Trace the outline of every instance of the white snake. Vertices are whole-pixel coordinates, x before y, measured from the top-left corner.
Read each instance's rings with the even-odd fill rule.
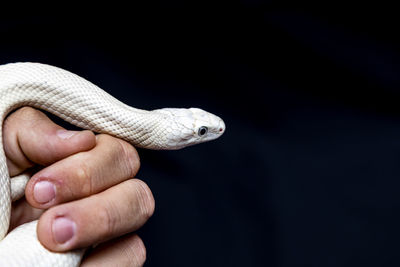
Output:
[[[74,125],[100,133],[106,133],[125,140],[138,147],[153,149],[177,149],[218,138],[225,130],[225,124],[219,117],[197,108],[183,109],[167,108],[149,111],[132,108],[114,98],[95,85],[76,75],[56,67],[37,63],[14,63],[0,66],[0,241],[0,266],[50,266],[54,267],[79,266],[84,249],[63,253],[52,252],[43,247],[37,239],[36,232],[37,221],[22,225],[7,234],[9,225],[12,199],[17,199],[23,196],[28,177],[24,175],[10,179],[7,167],[2,141],[2,125],[5,118],[12,111],[23,106],[30,106],[48,111]]]

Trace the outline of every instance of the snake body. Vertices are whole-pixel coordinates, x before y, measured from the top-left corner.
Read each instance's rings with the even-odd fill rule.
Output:
[[[177,149],[215,139],[222,135],[225,130],[225,124],[219,117],[197,108],[182,109],[174,108],[166,108],[148,111],[131,107],[121,102],[90,82],[68,71],[53,66],[36,63],[13,63],[0,66],[0,140],[2,140],[2,129],[3,121],[10,112],[22,106],[29,106],[45,110],[80,128],[87,129],[100,133],[106,133],[125,140],[138,147],[153,149]],[[79,265],[85,249],[64,253],[52,252],[43,247],[37,239],[36,232],[37,221],[25,224],[8,233],[12,201],[22,196],[28,177],[24,175],[10,179],[16,182],[10,182],[2,141],[0,143],[0,266],[54,266],[59,267]]]

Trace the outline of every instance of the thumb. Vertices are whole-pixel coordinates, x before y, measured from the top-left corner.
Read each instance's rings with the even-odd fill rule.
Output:
[[[41,111],[28,107],[24,107],[11,114],[4,122],[3,137],[4,150],[6,155],[10,176],[14,176],[37,164],[45,166],[76,153],[92,149],[96,143],[96,139],[94,135],[91,131],[68,131],[53,122]]]

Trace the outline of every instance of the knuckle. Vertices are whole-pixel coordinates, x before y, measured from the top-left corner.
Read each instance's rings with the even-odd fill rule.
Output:
[[[15,119],[15,123],[16,123],[20,124],[21,122],[28,125],[35,125],[35,124],[38,120],[42,120],[47,117],[44,113],[38,110],[31,107],[26,106],[19,109],[10,115],[10,119],[11,118]]]
[[[30,107],[22,107],[17,110],[9,115],[6,119],[4,123],[4,125],[9,127],[23,123],[25,123],[23,124],[29,123],[33,120],[35,120],[39,117],[40,117],[41,112],[37,110]]]
[[[100,142],[107,143],[107,147],[109,152],[110,157],[114,159],[123,171],[126,178],[131,178],[135,176],[138,171],[140,167],[140,159],[137,150],[133,146],[126,142],[120,139],[104,134],[97,137]]]
[[[131,248],[133,255],[135,255],[137,263],[139,266],[143,266],[146,260],[147,255],[146,248],[141,238],[137,236],[135,236],[134,243],[131,247]]]
[[[122,162],[124,166],[126,172],[129,178],[134,177],[139,169],[140,167],[140,159],[137,150],[132,146],[126,142],[119,139],[116,140],[118,140],[119,148],[119,152],[122,158]]]
[[[96,215],[99,222],[101,222],[99,227],[98,232],[100,239],[101,240],[105,240],[114,235],[114,234],[117,230],[117,228],[119,224],[120,217],[118,213],[113,211],[117,210],[113,207],[112,203],[109,202],[105,205],[103,205],[99,206],[97,212],[96,210]]]
[[[143,266],[146,260],[146,248],[142,240],[138,235],[134,234],[133,235],[129,235],[124,237],[120,240],[122,244],[123,253],[121,253],[127,257],[129,257],[130,263],[134,263],[134,266]]]
[[[93,175],[91,175],[91,170],[89,166],[84,162],[86,161],[83,161],[79,163],[79,167],[75,169],[75,175],[76,183],[80,185],[80,195],[87,196],[93,194],[93,183],[92,178],[93,180]]]
[[[144,217],[146,220],[152,216],[154,212],[155,208],[155,201],[152,193],[150,189],[146,183],[141,180],[137,179],[134,179],[130,181],[132,181],[134,185],[134,190],[135,190],[139,208],[140,215]]]
[[[29,118],[40,116],[40,114],[43,114],[38,110],[31,107],[25,106],[23,107],[22,107],[16,111],[15,111],[14,115],[17,116],[24,118],[25,117],[31,117]]]

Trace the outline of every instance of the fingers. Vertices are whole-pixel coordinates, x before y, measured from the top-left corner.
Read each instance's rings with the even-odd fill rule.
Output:
[[[41,215],[37,230],[39,239],[50,250],[63,251],[79,247],[84,247],[118,237],[136,230],[143,225],[154,212],[154,199],[150,190],[145,183],[136,179],[129,179],[137,173],[140,163],[136,150],[126,142],[106,135],[95,136],[89,131],[76,132],[67,131],[50,121],[42,112],[29,108],[23,108],[9,115],[4,124],[3,138],[9,171],[12,177],[37,164],[48,166],[33,176],[27,186],[26,195],[27,202],[22,200],[14,203],[11,221],[11,228]],[[145,248],[140,238],[133,234],[100,245],[85,259],[84,264],[97,266],[108,259],[120,266],[141,266],[145,259]],[[40,209],[53,207],[44,213]],[[65,202],[69,203],[56,206],[54,205]]]
[[[111,239],[136,230],[143,225],[154,212],[155,203],[152,193],[145,183],[137,179],[130,179],[106,190],[98,194],[79,200],[56,206],[50,209],[43,214],[39,221],[37,231],[40,242],[49,249],[55,251],[63,251],[81,247],[84,247]]]
[[[131,234],[122,237],[102,244],[97,247],[85,258],[83,260],[81,264],[82,267],[103,267],[116,266],[120,267],[131,266],[143,266],[146,259],[146,250],[142,240],[135,234]]]
[[[135,176],[139,169],[140,164],[139,157],[136,150],[133,146],[121,140],[105,135],[98,135],[96,147],[91,150],[73,155],[57,162],[35,174],[28,183],[25,192],[26,199],[33,207],[40,208],[48,208],[57,204],[79,199],[102,191],[110,187]]]
[[[3,135],[3,142],[6,155],[8,168],[11,176],[16,175],[31,167],[36,163],[42,165],[48,165],[61,159],[78,152],[88,150],[94,147],[97,142],[93,133],[89,131],[67,131],[61,127],[53,123],[44,113],[29,107],[24,107],[11,114],[4,122]]]

